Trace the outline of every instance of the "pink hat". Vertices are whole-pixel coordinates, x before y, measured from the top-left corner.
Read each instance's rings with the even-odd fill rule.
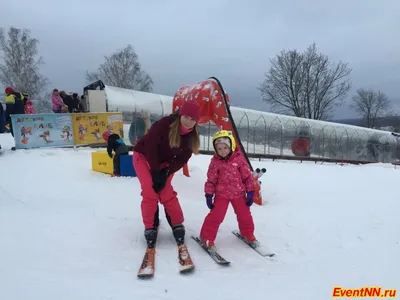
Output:
[[[195,101],[186,101],[179,110],[179,113],[178,113],[180,116],[185,115],[190,117],[196,121],[196,123],[199,121],[200,117],[200,104]]]

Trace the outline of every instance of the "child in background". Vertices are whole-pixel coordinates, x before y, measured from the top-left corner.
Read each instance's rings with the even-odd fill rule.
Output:
[[[214,243],[220,225],[224,220],[228,207],[229,203],[231,203],[236,214],[240,233],[251,243],[255,246],[259,244],[254,235],[254,224],[250,209],[250,207],[253,203],[254,191],[254,183],[250,168],[247,162],[240,151],[235,151],[235,139],[230,131],[223,130],[216,133],[212,139],[215,152],[208,169],[207,176],[207,180],[205,184],[205,194],[207,206],[211,210],[205,219],[200,232],[200,238],[204,246],[212,251],[216,251]]]
[[[31,100],[29,98],[26,102],[25,107],[25,114],[36,114],[36,112],[34,108]]]
[[[128,148],[124,142],[118,134],[112,134],[108,137],[107,152],[109,156],[109,157],[113,159],[113,177],[119,177],[120,175],[120,155],[125,155],[129,153],[129,149]],[[112,151],[116,152],[113,156]]]

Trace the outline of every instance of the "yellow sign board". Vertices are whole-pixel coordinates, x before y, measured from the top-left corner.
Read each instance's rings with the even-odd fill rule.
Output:
[[[72,122],[74,142],[75,145],[96,144],[103,144],[107,143],[108,138],[111,134],[115,133],[119,134],[122,139],[123,137],[123,129],[122,112],[109,112],[107,113],[82,113],[72,114]]]
[[[113,174],[113,161],[108,155],[106,151],[98,151],[96,152],[92,152],[92,170],[95,171],[108,174]]]

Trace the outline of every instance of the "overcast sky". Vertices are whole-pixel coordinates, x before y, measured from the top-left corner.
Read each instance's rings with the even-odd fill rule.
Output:
[[[138,53],[143,69],[151,75],[154,81],[154,92],[172,96],[180,86],[199,82],[211,76],[218,77],[229,94],[233,105],[266,111],[266,106],[261,100],[258,88],[270,66],[269,60],[284,49],[296,49],[302,51],[315,41],[319,51],[327,54],[332,61],[342,60],[349,62],[352,72],[353,89],[348,98],[352,96],[357,88],[372,88],[381,90],[400,106],[400,0],[353,0],[349,1],[297,0],[282,1],[270,0],[201,0],[111,0],[4,0],[0,22],[0,27],[14,27],[30,29],[33,36],[40,40],[39,50],[46,63],[42,71],[52,82],[52,87],[81,93],[86,83],[84,76],[86,70],[94,71],[106,56],[130,43]],[[338,110],[336,117],[341,118],[353,116],[347,105]]]

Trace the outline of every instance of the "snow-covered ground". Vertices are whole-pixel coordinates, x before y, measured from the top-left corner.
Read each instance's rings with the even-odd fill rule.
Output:
[[[143,227],[140,212],[140,192],[137,178],[114,178],[91,171],[91,152],[95,150],[89,148],[61,149],[8,150],[13,144],[11,136],[2,134],[0,143],[6,151],[0,158],[0,300],[56,300],[195,299],[261,299],[305,299],[310,300],[331,299],[333,287],[360,288],[367,286],[380,286],[384,288],[399,288],[400,218],[399,190],[400,170],[389,164],[359,166],[280,161],[253,161],[254,167],[267,167],[267,172],[263,179],[265,206],[252,206],[257,238],[277,254],[275,258],[264,258],[242,243],[229,232],[238,225],[231,207],[217,237],[217,245],[223,255],[232,262],[230,267],[219,267],[188,237],[187,243],[197,270],[191,275],[178,274],[177,252],[171,231],[162,212],[160,216],[161,226],[157,248],[155,277],[149,281],[138,280],[136,276],[144,251]],[[188,235],[197,234],[208,211],[204,198],[203,187],[210,157],[199,155],[192,158],[189,163],[191,178],[184,177],[179,171],[173,182],[184,210]]]

